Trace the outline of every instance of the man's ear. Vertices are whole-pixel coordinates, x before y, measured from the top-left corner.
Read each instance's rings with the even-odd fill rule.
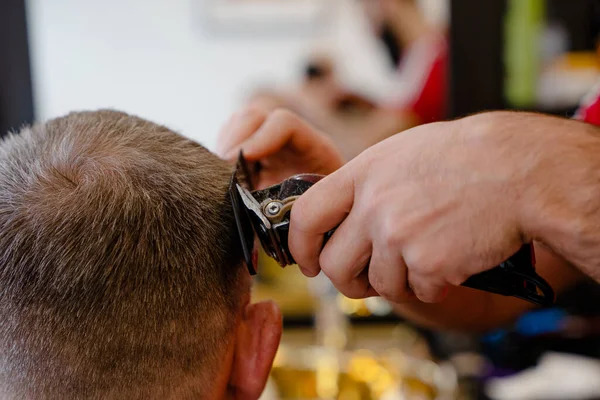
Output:
[[[267,382],[273,361],[279,345],[282,331],[282,319],[280,309],[273,302],[262,302],[260,303],[247,305],[236,332],[234,357],[229,387],[234,399],[255,400],[259,398]]]

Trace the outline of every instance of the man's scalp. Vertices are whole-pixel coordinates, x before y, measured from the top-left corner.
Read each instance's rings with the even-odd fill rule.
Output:
[[[108,374],[115,379],[109,387],[151,384],[148,374],[164,365],[186,365],[199,375],[202,364],[217,357],[237,312],[241,257],[227,192],[230,168],[203,147],[159,125],[120,112],[101,111],[76,113],[25,129],[19,135],[10,135],[0,145],[0,287],[0,318],[12,321],[0,327],[0,361],[15,371],[0,374],[0,386],[23,379],[32,379],[44,391],[58,390],[65,379],[75,395],[82,388],[107,393],[102,384]],[[48,380],[29,361],[55,369],[55,379]],[[78,373],[59,373],[73,367]]]

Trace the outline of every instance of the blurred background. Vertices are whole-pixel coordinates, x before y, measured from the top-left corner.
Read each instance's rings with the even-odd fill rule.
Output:
[[[347,160],[371,145],[415,125],[496,109],[531,110],[572,118],[600,82],[600,1],[594,0],[305,0],[1,0],[0,5],[0,135],[37,120],[42,121],[75,110],[109,108],[122,110],[166,125],[214,150],[219,130],[234,110],[251,103],[291,109],[331,136]],[[589,281],[560,296],[556,308],[528,311],[499,329],[484,329],[477,333],[446,329],[428,329],[408,321],[381,300],[354,301],[340,296],[323,277],[307,282],[294,267],[283,270],[262,255],[254,295],[256,299],[275,298],[285,313],[285,334],[264,399],[600,399],[600,288]]]

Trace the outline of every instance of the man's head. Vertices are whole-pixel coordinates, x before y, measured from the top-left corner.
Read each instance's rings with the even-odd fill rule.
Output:
[[[265,383],[281,330],[279,312],[270,304],[248,305],[250,280],[244,266],[227,191],[231,168],[201,146],[159,125],[113,111],[75,113],[25,130],[0,142],[0,352],[0,396],[4,398],[214,398],[226,392],[247,398],[257,397]]]

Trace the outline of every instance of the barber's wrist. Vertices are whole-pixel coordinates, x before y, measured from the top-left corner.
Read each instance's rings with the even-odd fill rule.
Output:
[[[566,132],[577,122],[537,114],[507,111],[498,111],[478,114],[460,120],[463,131],[482,144],[481,151],[494,152],[490,154],[491,170],[487,173],[494,174],[503,184],[504,190],[496,195],[498,204],[511,215],[504,215],[516,221],[524,241],[544,238],[554,229],[567,230],[566,224],[571,223],[575,219],[565,198],[565,186],[569,181],[569,171],[574,165],[565,158],[573,158],[577,149],[571,149],[578,135],[570,135]]]
[[[524,238],[531,240],[538,240],[572,263],[584,268],[593,259],[598,260],[600,247],[598,247],[600,195],[600,129],[594,126],[575,121],[549,117],[535,116],[535,128],[530,133],[537,141],[530,147],[531,153],[526,158],[528,173],[523,181],[518,209],[520,213],[519,217]]]

